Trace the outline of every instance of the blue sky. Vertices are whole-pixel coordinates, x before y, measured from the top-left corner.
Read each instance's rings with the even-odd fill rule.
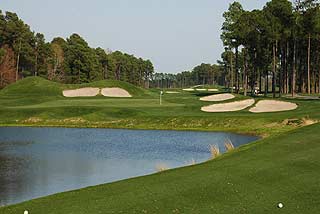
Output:
[[[221,27],[223,20],[222,14],[233,1],[229,0],[118,0],[56,0],[52,1],[46,0],[0,0],[0,10],[16,12],[34,31],[43,33],[48,41],[57,36],[65,38],[74,33],[78,33],[85,38],[92,47],[101,47],[105,49],[120,50],[141,57],[151,59],[157,72],[165,72],[174,73],[191,69],[196,65],[202,63],[214,63],[218,60],[223,49],[220,39]],[[250,10],[263,7],[267,0],[239,0],[245,9]]]

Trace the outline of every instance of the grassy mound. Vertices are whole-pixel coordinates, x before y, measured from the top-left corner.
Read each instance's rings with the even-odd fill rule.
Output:
[[[320,124],[302,128],[243,147],[204,164],[168,171],[153,175],[84,189],[55,195],[0,209],[0,213],[12,214],[21,213],[26,209],[33,213],[46,213],[50,214],[75,213],[173,213],[217,213],[221,214],[242,213],[317,213],[320,208],[320,201],[319,197],[320,191],[319,183],[320,175],[318,170],[320,166],[320,137],[318,133]],[[276,205],[280,202],[284,204],[284,208],[280,210]]]
[[[50,81],[39,77],[28,77],[14,83],[8,86],[1,90],[0,91],[0,96],[6,96],[11,98],[24,97],[29,97],[36,96],[40,97],[47,96],[62,96],[61,84],[53,82]]]
[[[68,89],[75,89],[87,87],[96,87],[100,88],[111,87],[118,87],[126,90],[133,96],[145,96],[148,92],[141,88],[135,86],[129,83],[120,81],[112,80],[104,80],[90,83],[82,84],[62,84],[50,81],[40,77],[28,77],[8,86],[0,91],[0,96],[5,97],[11,98],[28,97],[62,97],[62,91]]]

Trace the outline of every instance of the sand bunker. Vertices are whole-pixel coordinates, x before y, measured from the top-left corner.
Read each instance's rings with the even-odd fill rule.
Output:
[[[216,94],[218,95],[213,95],[200,98],[201,101],[216,101],[214,102],[229,100],[235,98],[235,96],[231,94]]]
[[[167,91],[166,94],[179,94],[181,92],[171,91]]]
[[[201,110],[205,112],[226,112],[239,111],[247,108],[251,106],[255,103],[255,100],[253,99],[249,99],[245,100],[239,101],[234,102],[218,104],[202,107]]]
[[[183,89],[183,91],[194,91],[196,89],[190,88],[186,89]]]
[[[120,88],[114,87],[116,88],[104,88],[101,90],[101,94],[104,96],[109,97],[132,97],[127,91],[121,88]]]
[[[218,89],[208,89],[208,91],[213,92],[218,92],[220,90]]]
[[[286,111],[293,110],[297,108],[298,107],[297,104],[288,102],[271,100],[262,100],[257,103],[255,107],[252,108],[248,111],[255,113],[275,112]]]
[[[63,96],[68,97],[93,97],[98,95],[100,91],[100,89],[98,88],[79,88],[81,89],[69,90],[64,90],[63,92]]]
[[[207,89],[195,89],[198,91],[207,91]]]

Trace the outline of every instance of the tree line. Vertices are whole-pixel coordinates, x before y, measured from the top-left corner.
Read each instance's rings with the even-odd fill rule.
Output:
[[[154,69],[150,60],[145,60],[119,51],[111,52],[98,48],[91,48],[88,44],[80,35],[74,34],[67,39],[56,38],[50,43],[45,42],[43,34],[32,32],[29,27],[14,13],[8,12],[4,14],[0,11],[0,88],[27,76],[41,76],[56,81],[67,83],[81,83],[105,79],[113,79],[127,81],[138,86],[166,88],[181,87],[187,87],[195,85],[212,85],[216,84],[223,85],[238,93],[254,93],[258,91],[266,95],[271,92],[274,97],[290,93],[294,95],[298,93],[320,93],[320,5],[319,0],[296,0],[292,2],[287,0],[271,0],[261,9],[246,11],[239,2],[232,3],[227,11],[223,14],[224,20],[221,37],[225,50],[221,55],[221,59],[215,64],[202,64],[197,66],[190,71],[184,71],[178,74],[160,73],[154,73]]]
[[[320,93],[320,8],[318,0],[297,0],[292,2],[287,0],[271,0],[260,10],[247,11],[243,9],[242,5],[236,1],[230,5],[228,10],[223,14],[224,20],[221,37],[225,49],[216,65],[211,65],[203,64],[195,68],[191,71],[178,73],[174,75],[162,74],[158,74],[152,83],[158,87],[163,85],[158,83],[169,81],[168,87],[176,86],[181,87],[202,84],[210,84],[217,83],[225,86],[238,93],[242,92],[243,94],[259,92],[266,95],[271,92],[274,98],[283,94],[310,93]],[[214,82],[210,77],[213,70]],[[167,87],[165,83],[163,87]]]
[[[191,71],[184,71],[180,73],[175,74],[165,73],[156,73],[152,75],[152,79],[151,86],[158,88],[184,88],[197,85],[225,85],[225,74],[222,66],[215,64],[207,64],[203,63],[193,68]]]
[[[69,38],[65,39],[59,37],[55,38],[50,42],[46,42],[43,34],[31,31],[30,27],[21,20],[15,13],[7,12],[4,15],[0,9],[0,87],[3,87],[25,77],[32,76],[40,76],[55,81],[66,83],[85,83],[93,81],[108,79],[126,81],[141,87],[149,87],[150,78],[154,72],[154,68],[151,61],[136,57],[132,55],[118,51],[113,52],[99,48],[91,48],[85,40],[79,34],[72,34]]]
[[[248,91],[254,92],[258,88],[261,93],[265,93],[272,92],[273,97],[283,94],[308,93],[320,93],[320,10],[319,1],[314,0],[296,1],[292,2],[287,0],[270,0],[261,10],[245,11],[239,2],[232,3],[227,11],[223,15],[225,19],[222,28],[222,33],[221,38],[225,47],[225,51],[222,55],[222,64],[227,73],[230,84],[238,93],[242,89],[246,95]]]

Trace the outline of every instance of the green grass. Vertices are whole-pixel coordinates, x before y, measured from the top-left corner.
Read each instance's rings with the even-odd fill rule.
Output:
[[[287,126],[282,123],[287,119],[296,119],[300,120],[305,117],[310,117],[316,119],[320,119],[319,102],[304,100],[299,100],[295,101],[299,106],[298,110],[287,112],[264,114],[252,114],[246,110],[238,112],[212,114],[199,111],[202,106],[212,104],[209,102],[203,102],[198,99],[211,93],[206,92],[183,92],[181,89],[179,94],[165,94],[163,97],[163,105],[159,106],[159,90],[155,89],[151,90],[146,90],[139,88],[127,83],[116,81],[103,81],[81,85],[66,85],[55,83],[37,77],[35,78],[26,78],[0,91],[0,124],[4,126],[15,126],[19,125],[36,126],[68,126],[91,127],[149,129],[203,130],[210,131],[229,131],[265,135],[270,135],[273,133],[279,133],[296,128],[295,126]],[[62,91],[65,89],[89,87],[120,87],[129,91],[133,96],[133,98],[108,98],[101,96],[86,98],[66,98],[62,96]],[[234,100],[247,99],[244,96],[238,95]]]
[[[320,100],[287,100],[299,104],[298,109],[286,112],[254,114],[246,110],[227,113],[207,113],[199,111],[201,107],[213,103],[200,101],[199,97],[209,94],[201,92],[184,92],[178,89],[179,94],[164,94],[163,105],[159,106],[159,90],[144,90],[123,82],[111,81],[104,81],[83,85],[64,85],[50,82],[40,78],[27,78],[0,91],[0,126],[53,126],[149,129],[199,130],[208,131],[228,131],[261,135],[265,138],[255,143],[242,147],[203,164],[167,171],[157,174],[55,195],[0,209],[0,213],[22,213],[26,208],[32,213],[81,213],[246,213],[316,213],[320,208],[320,172],[320,125],[316,124],[308,127],[303,127],[304,118],[320,121]],[[62,96],[62,89],[88,87],[121,87],[131,92],[134,98],[107,98],[100,96],[89,98],[66,98]],[[284,208],[280,210],[275,206],[280,202],[284,203]],[[234,100],[247,99],[238,94]]]

